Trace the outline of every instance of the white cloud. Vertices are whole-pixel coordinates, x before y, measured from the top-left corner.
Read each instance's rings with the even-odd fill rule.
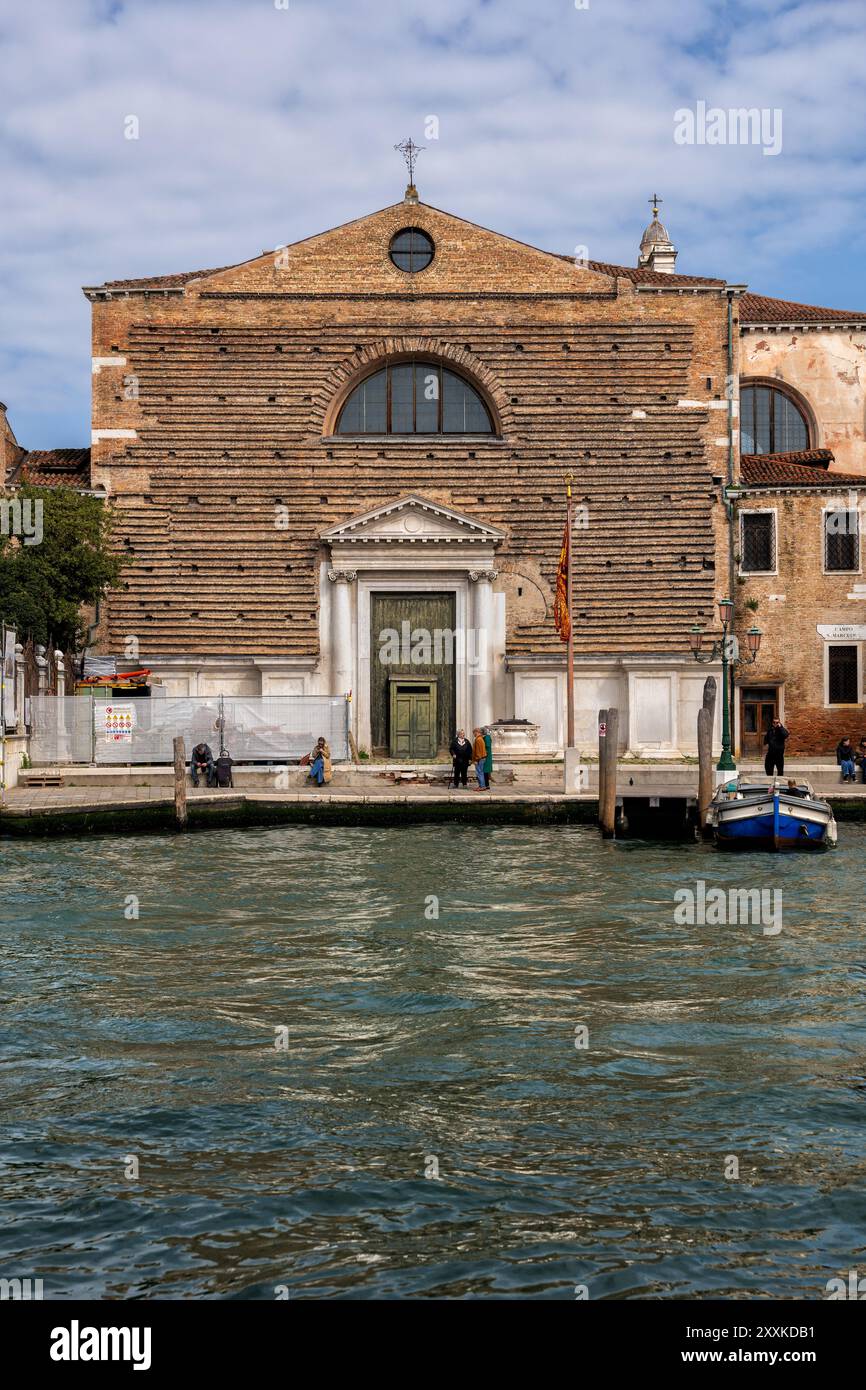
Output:
[[[587,244],[593,257],[633,263],[650,193],[658,188],[684,271],[747,280],[762,291],[850,307],[864,307],[862,145],[866,98],[857,65],[866,40],[866,9],[844,2],[720,6],[707,0],[594,0],[582,11],[569,0],[435,0],[382,4],[380,0],[290,0],[287,12],[267,0],[162,0],[123,5],[94,0],[45,0],[38,6],[7,7],[0,30],[5,139],[0,156],[3,237],[0,246],[0,391],[21,438],[32,447],[87,441],[89,425],[87,308],[79,286],[113,278],[231,263],[383,206],[401,196],[404,170],[390,147],[408,133],[426,146],[417,179],[426,201],[554,251]],[[783,153],[770,160],[757,148],[676,147],[673,112],[700,99],[716,105],[781,107],[784,125]],[[123,119],[133,113],[141,121],[138,141],[123,139]],[[440,140],[423,140],[426,115],[440,117]]]

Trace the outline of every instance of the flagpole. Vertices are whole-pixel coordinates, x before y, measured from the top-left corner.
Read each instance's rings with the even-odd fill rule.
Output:
[[[572,602],[573,597],[572,518],[572,482],[573,476],[570,471],[566,476],[567,494],[567,600],[568,622],[567,671],[567,747],[572,749],[575,745],[574,696],[574,648]]]

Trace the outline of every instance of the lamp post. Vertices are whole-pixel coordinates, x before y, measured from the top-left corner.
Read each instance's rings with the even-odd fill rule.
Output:
[[[723,772],[736,772],[736,765],[732,755],[729,689],[729,669],[754,663],[759,653],[762,631],[754,625],[746,632],[748,655],[740,655],[738,641],[731,631],[734,613],[734,602],[728,598],[718,601],[719,616],[722,627],[721,641],[713,640],[709,648],[704,648],[704,640],[708,635],[697,625],[690,630],[689,643],[694,659],[702,663],[717,661],[721,656],[723,693],[722,749],[716,769]]]

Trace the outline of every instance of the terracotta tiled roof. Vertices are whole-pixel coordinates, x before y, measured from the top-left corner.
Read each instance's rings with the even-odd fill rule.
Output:
[[[862,322],[866,323],[866,312],[833,309],[809,305],[745,292],[740,299],[740,322],[744,324],[751,323],[761,323]]]
[[[16,464],[7,472],[6,485],[10,486],[27,481],[38,487],[51,487],[66,486],[76,488],[90,487],[90,448],[71,448],[69,449],[43,450],[23,452]]]
[[[198,278],[204,277],[232,267],[223,266],[214,268],[167,275],[109,281],[98,288],[109,290],[138,289],[151,287],[156,288],[181,288],[187,283]]]
[[[590,260],[583,263],[588,269],[616,278],[628,278],[634,283],[640,283],[664,285],[698,285],[723,287],[726,281],[719,279],[661,272],[641,267],[627,267],[614,264]],[[574,262],[574,256],[561,253],[555,253],[558,259]]]
[[[795,452],[758,455],[742,455],[741,460],[741,482],[747,486],[768,488],[777,487],[796,487],[811,488],[818,487],[836,491],[847,485],[866,485],[866,477],[835,471],[830,473],[829,466],[834,460],[832,452],[826,449],[815,449]]]

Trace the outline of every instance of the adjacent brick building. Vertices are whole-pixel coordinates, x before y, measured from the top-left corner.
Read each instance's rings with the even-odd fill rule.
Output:
[[[849,733],[856,744],[866,733],[863,656],[866,645],[866,587],[862,575],[862,526],[866,476],[830,471],[833,454],[821,449],[800,454],[743,456],[735,506],[738,613],[741,628],[756,618],[764,633],[758,662],[744,669],[738,690],[738,726],[742,753],[761,753],[767,721],[778,715],[790,730],[790,753],[831,753],[842,736]],[[758,601],[756,613],[746,607],[748,600]]]

